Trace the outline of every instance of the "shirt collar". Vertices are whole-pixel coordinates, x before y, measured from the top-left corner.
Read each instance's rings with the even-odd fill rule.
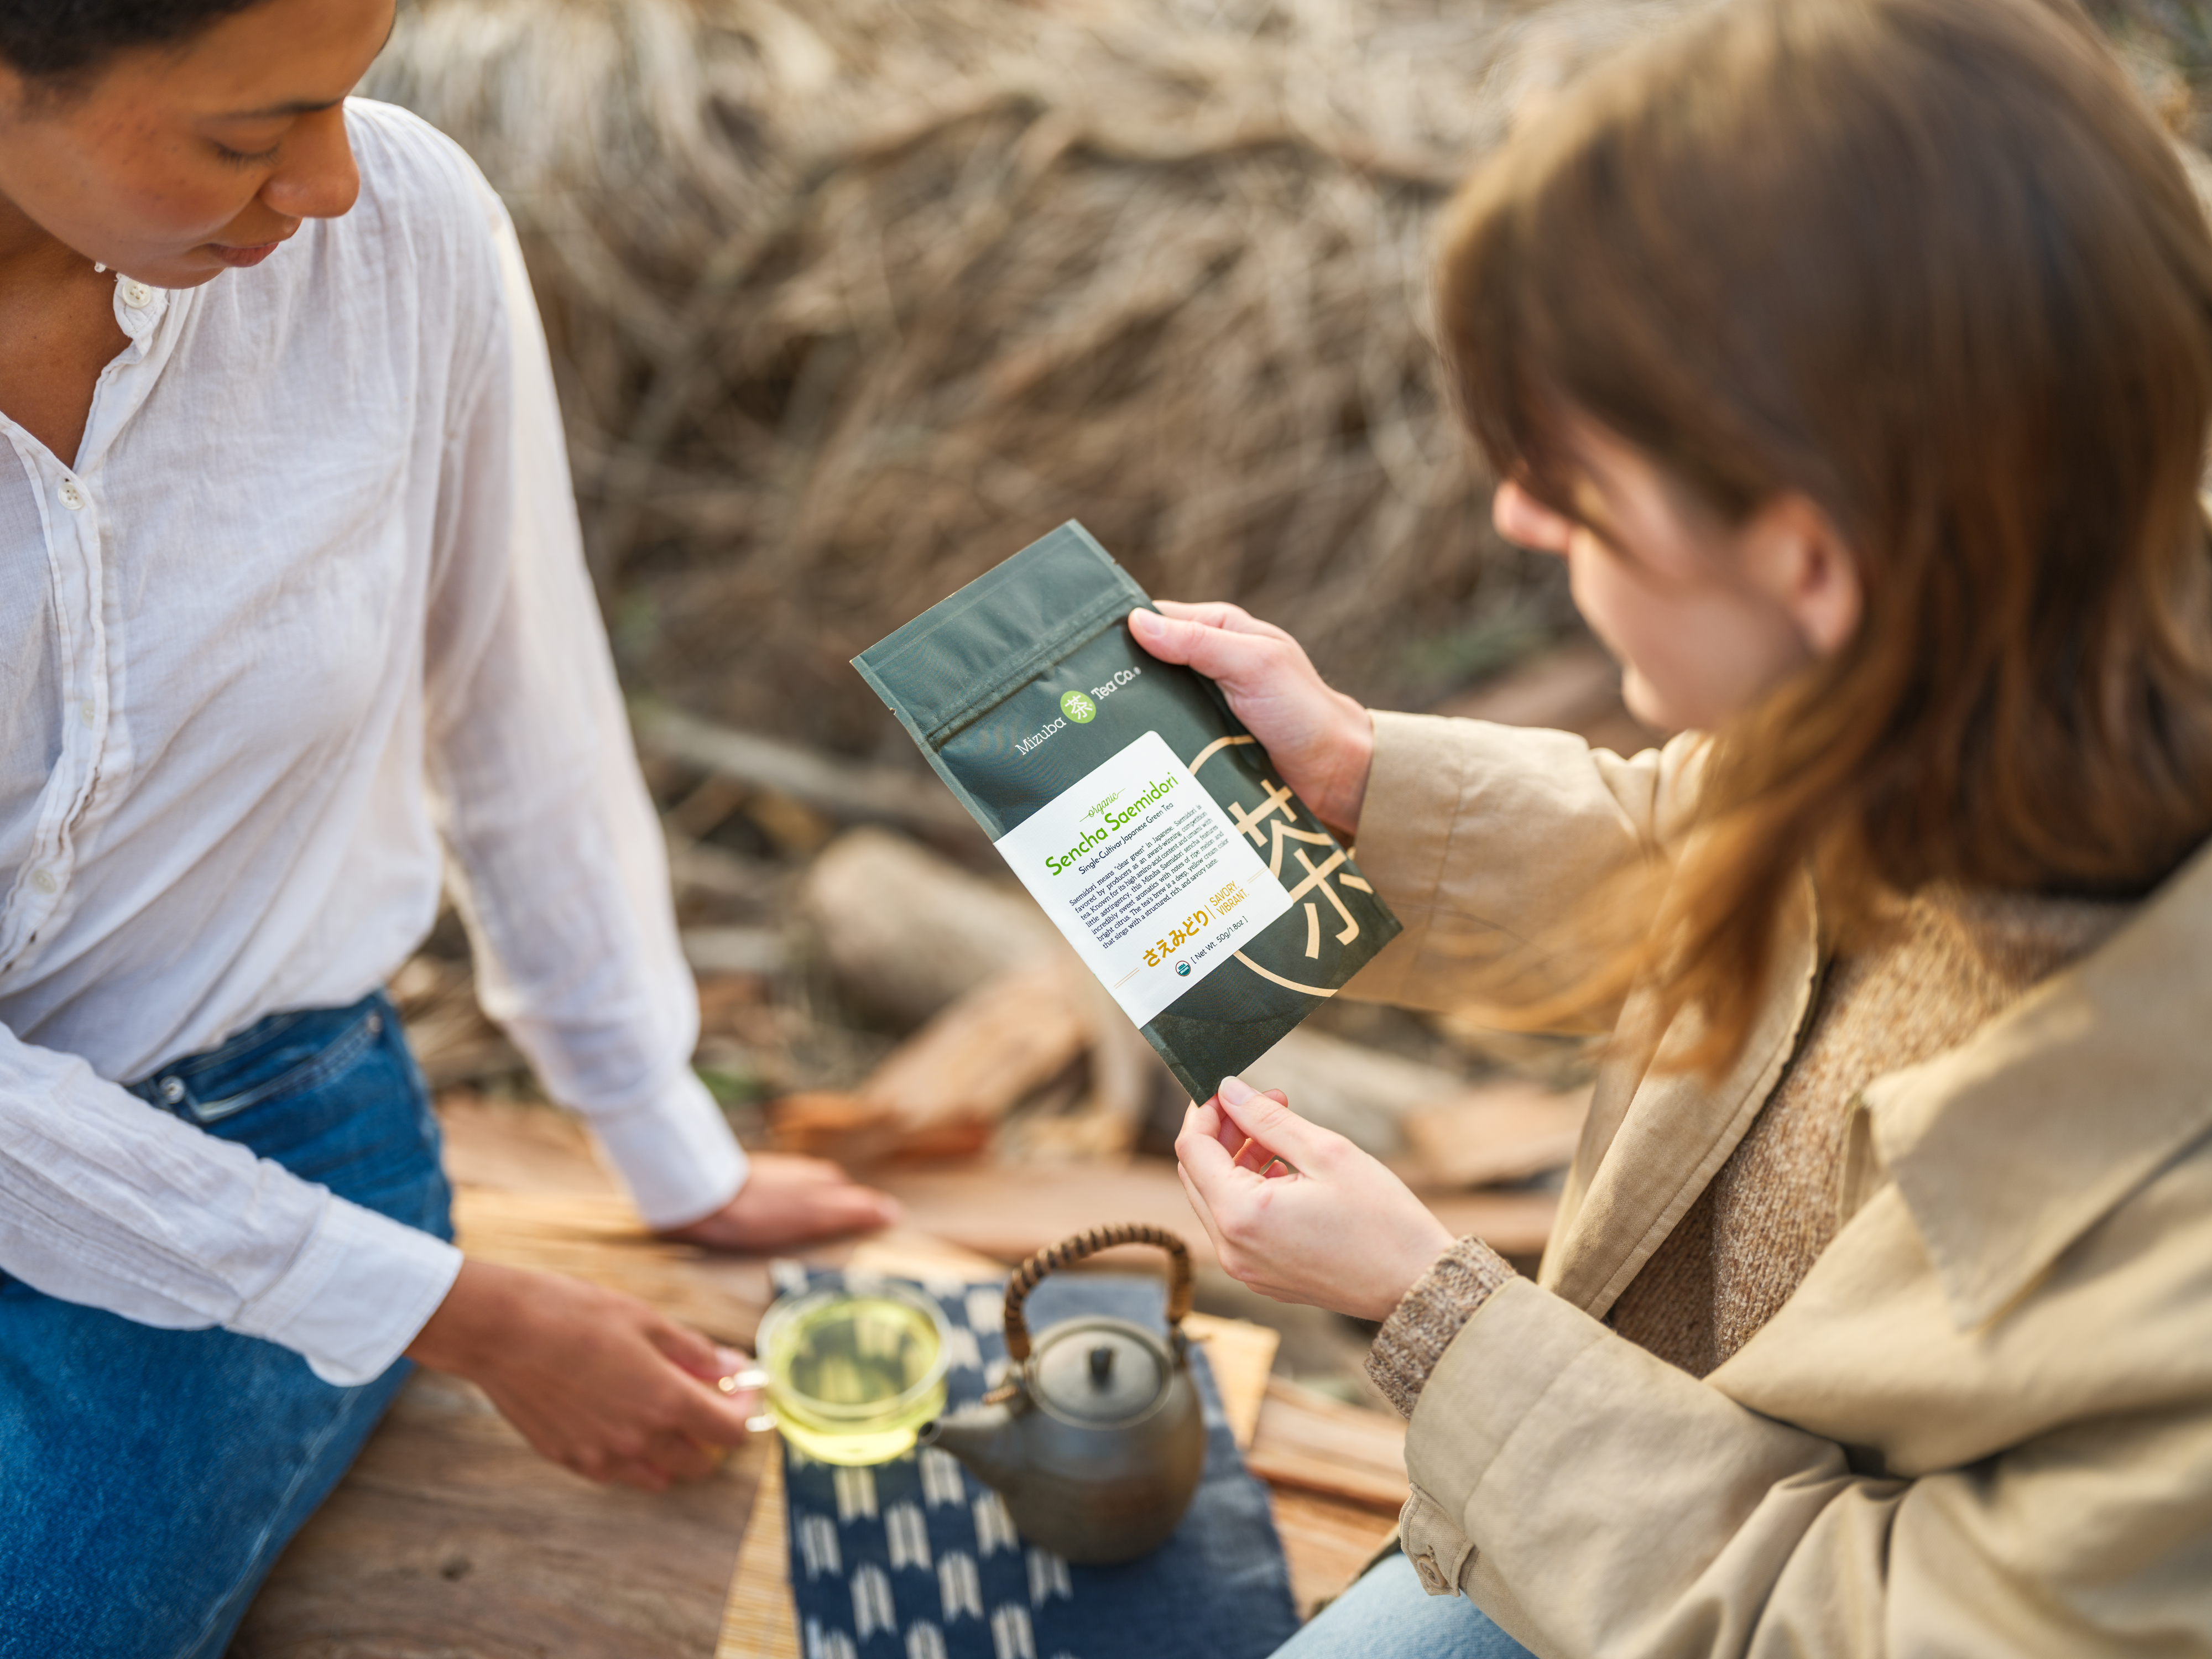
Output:
[[[176,343],[179,318],[188,309],[194,290],[169,291],[118,273],[112,301],[114,319],[131,343],[103,373],[101,388],[95,398],[73,469],[80,477],[91,477],[100,469],[114,441],[144,402]]]
[[[1877,1079],[1863,1093],[1875,1147],[1918,1227],[1959,1328],[1970,1329],[1990,1320],[2027,1289],[2071,1244],[2186,1146],[2212,1128],[2212,1012],[2205,1005],[2212,978],[2212,848],[2196,854],[2112,940],[2073,967],[2052,976],[1966,1043],[1923,1064]]]

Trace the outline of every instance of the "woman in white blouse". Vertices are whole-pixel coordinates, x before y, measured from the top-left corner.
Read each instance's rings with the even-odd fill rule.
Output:
[[[744,1157],[688,1066],[696,1003],[677,946],[660,848],[582,564],[548,363],[513,234],[495,198],[455,147],[401,111],[343,100],[391,27],[392,0],[0,0],[0,1656],[219,1654],[275,1553],[343,1470],[412,1358],[474,1378],[540,1450],[586,1474],[653,1486],[698,1472],[743,1433],[744,1406],[716,1390],[732,1358],[629,1299],[556,1277],[464,1261],[449,1243],[434,1124],[380,986],[427,931],[447,856],[464,895],[485,998],[556,1096],[586,1115],[651,1224],[693,1241],[755,1248],[885,1220],[889,1203],[817,1163]]]

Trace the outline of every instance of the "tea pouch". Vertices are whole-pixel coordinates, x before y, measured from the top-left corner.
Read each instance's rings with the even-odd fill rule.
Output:
[[[1125,620],[1148,596],[1080,526],[1071,522],[1030,546],[853,659],[1036,901],[1198,1101],[1274,1045],[1395,937],[1401,927],[1337,842],[1290,789],[1211,680],[1153,658],[1134,641]]]

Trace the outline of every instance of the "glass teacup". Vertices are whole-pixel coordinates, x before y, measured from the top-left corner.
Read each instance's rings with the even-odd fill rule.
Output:
[[[842,1465],[880,1464],[913,1448],[919,1427],[940,1415],[945,1404],[946,1325],[933,1300],[893,1284],[863,1291],[826,1287],[779,1299],[764,1315],[757,1335],[757,1367],[726,1381],[729,1389],[763,1388],[769,1413],[750,1426],[777,1426],[789,1443],[818,1461]]]

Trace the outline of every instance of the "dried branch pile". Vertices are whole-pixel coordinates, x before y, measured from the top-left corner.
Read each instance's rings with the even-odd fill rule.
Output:
[[[1507,0],[417,0],[364,88],[422,112],[475,154],[515,211],[556,343],[592,551],[632,676],[723,719],[852,750],[882,741],[889,726],[845,665],[846,657],[1059,520],[1078,515],[1159,592],[1235,597],[1297,629],[1325,660],[1376,692],[1402,689],[1406,642],[1558,602],[1542,576],[1489,540],[1481,483],[1442,398],[1427,331],[1426,271],[1431,216],[1525,84],[1650,11],[1656,0],[1547,8],[1535,27]]]

